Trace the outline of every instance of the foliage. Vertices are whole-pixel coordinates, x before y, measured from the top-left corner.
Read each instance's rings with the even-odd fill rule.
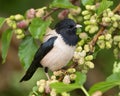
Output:
[[[29,36],[26,36],[21,43],[19,47],[19,51],[18,54],[21,62],[26,69],[27,69],[29,65],[32,61],[34,56],[34,53],[37,51],[38,47],[35,42],[33,38]],[[28,49],[29,49],[29,50],[28,51]],[[29,55],[28,56],[28,54],[29,54]]]
[[[12,31],[13,30],[9,29],[5,31],[2,36],[2,53],[3,63],[4,63],[7,55],[9,44],[10,46],[10,42],[12,35]]]
[[[56,96],[57,94],[63,96],[70,96],[71,91],[76,89],[80,89],[84,92],[86,96],[97,96],[98,93],[102,96],[103,93],[116,86],[120,86],[120,63],[118,62],[120,58],[119,56],[120,52],[120,13],[119,15],[120,4],[115,3],[115,1],[105,0],[99,0],[99,2],[95,2],[95,0],[62,0],[53,0],[49,6],[48,7],[44,6],[44,7],[38,9],[34,9],[32,8],[27,11],[25,15],[25,16],[20,14],[14,15],[9,16],[11,17],[5,18],[1,17],[0,20],[0,28],[1,28],[6,24],[7,24],[9,28],[6,28],[5,32],[2,33],[2,55],[3,63],[5,62],[12,35],[15,34],[17,39],[21,39],[21,42],[19,46],[19,51],[18,53],[21,63],[25,69],[27,69],[31,63],[33,59],[35,53],[38,48],[37,42],[39,41],[41,43],[45,34],[47,30],[51,30],[50,28],[50,24],[54,22],[56,23],[54,20],[54,16],[51,14],[57,11],[58,19],[63,19],[67,17],[73,19],[76,23],[80,23],[83,26],[81,30],[78,29],[79,41],[76,47],[73,58],[72,62],[75,63],[75,67],[71,66],[67,69],[64,71],[61,70],[53,72],[52,77],[51,75],[51,80],[47,80],[43,79],[39,81],[37,81],[37,84],[34,88],[33,86],[33,90],[30,94],[30,96],[40,96],[44,94],[47,96]],[[116,59],[116,61],[113,65],[113,73],[108,77],[107,77],[105,81],[97,83],[90,88],[88,92],[87,91],[84,87],[84,83],[87,81],[86,78],[87,74],[86,73],[90,70],[88,69],[93,69],[94,67],[93,59],[96,59],[98,52],[103,49],[113,49],[113,52]],[[112,6],[116,7],[112,10],[111,8]],[[81,7],[80,5],[80,1],[81,1]]]

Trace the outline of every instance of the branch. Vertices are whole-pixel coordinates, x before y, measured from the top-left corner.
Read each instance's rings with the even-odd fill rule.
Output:
[[[47,17],[48,17],[56,11],[57,11],[61,8],[55,8],[53,9],[48,13],[44,16],[43,15],[43,20],[47,19]]]
[[[93,52],[94,50],[94,45],[95,45],[97,41],[99,36],[102,34],[103,34],[104,30],[105,30],[105,26],[102,26],[98,32],[93,38],[90,42],[89,44],[90,48],[90,52]],[[114,13],[120,10],[120,4],[118,4],[118,5],[113,11]]]
[[[43,15],[43,20],[47,19],[47,17],[48,17],[56,11],[57,11],[62,8],[55,8],[53,9],[48,13],[44,16]],[[79,5],[79,3],[76,4],[76,2],[79,0],[71,0],[71,3],[75,5]]]

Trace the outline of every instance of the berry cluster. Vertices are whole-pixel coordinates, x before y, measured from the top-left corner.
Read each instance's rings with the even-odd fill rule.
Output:
[[[99,27],[98,26],[98,22],[99,20],[97,14],[95,13],[96,7],[95,5],[87,5],[85,6],[86,10],[82,11],[82,15],[84,16],[83,19],[84,17],[85,31],[90,33],[91,34],[92,34],[98,31]]]
[[[90,49],[88,44],[85,44],[83,47],[83,48],[80,46],[77,47],[75,53],[74,51],[73,61],[78,63],[78,66],[82,72],[87,73],[88,69],[90,69],[94,68],[94,63],[92,62],[93,58],[93,55],[89,55],[88,52],[89,54]]]
[[[10,16],[10,17],[6,19],[6,22],[9,27],[14,30],[15,34],[16,34],[16,38],[19,39],[21,39],[25,37],[25,32],[29,25],[32,19],[36,17],[42,17],[45,13],[45,11],[46,7],[42,7],[44,8],[36,9],[36,10],[32,8],[27,11],[25,16],[19,14]]]
[[[114,31],[115,31],[116,28],[120,28],[119,24],[120,24],[119,20],[120,22],[120,16],[118,14],[114,14],[111,10],[112,9],[107,8],[109,9],[104,10],[103,14],[102,21],[103,26],[110,26],[111,28],[110,29],[112,30],[109,30],[109,34],[110,33]]]
[[[104,48],[108,49],[112,47],[112,43],[113,39],[112,41],[112,35],[108,33],[105,34],[98,37],[97,45],[101,48],[99,49],[104,49]]]
[[[113,67],[113,73],[119,73],[120,71],[120,62],[115,61]]]
[[[66,18],[67,17],[71,19],[72,19],[77,22],[81,21],[80,17],[81,9],[82,8],[78,7],[75,9],[72,8],[63,10],[58,14],[58,18],[61,19],[61,20]]]
[[[114,55],[117,59],[120,58],[119,53],[120,55],[120,50],[119,52],[120,48],[120,35],[117,35],[113,37],[114,44],[115,46],[113,51]]]
[[[72,81],[74,81],[76,77],[76,73],[75,75],[76,69],[74,68],[70,68],[65,71],[60,71],[62,70],[56,71],[54,71],[52,76],[51,76],[50,80],[40,79],[42,80],[37,81],[37,87],[36,85],[33,89],[33,92],[29,95],[32,96],[36,96],[36,94],[44,94],[42,93],[46,94],[50,94],[50,96],[57,96],[58,94],[55,89],[51,88],[50,89],[50,84],[53,83],[62,81],[63,83],[68,84],[72,83]],[[58,95],[62,96],[70,96],[70,94],[66,92],[64,92]],[[61,78],[62,77],[64,78]],[[61,80],[58,80],[59,79]]]
[[[82,11],[82,13],[84,21],[85,28],[85,32],[79,33],[78,34],[80,39],[81,39],[78,43],[76,50],[74,54],[73,61],[78,63],[78,66],[79,64],[83,72],[87,72],[88,69],[93,68],[94,68],[94,65],[92,61],[93,59],[93,55],[89,55],[90,50],[91,52],[89,42],[92,38],[93,37],[89,37],[87,32],[89,32],[89,34],[93,34],[99,30],[100,29],[99,25],[101,25],[105,27],[105,31],[104,29],[102,33],[101,31],[101,35],[97,37],[97,41],[96,43],[99,47],[101,49],[110,49],[112,46],[113,43],[115,46],[115,48],[113,52],[114,52],[115,56],[116,57],[118,58],[120,53],[119,48],[120,50],[120,43],[119,39],[120,37],[118,32],[117,32],[120,28],[120,15],[116,14],[118,13],[113,13],[109,8],[103,11],[104,12],[100,15],[97,15],[96,12],[95,12],[98,6],[94,5],[86,5],[85,8],[86,9]],[[94,36],[92,35],[91,35],[89,36]],[[114,34],[116,35],[113,35]],[[95,49],[94,50],[95,52]]]
[[[120,58],[119,56],[120,52],[119,49],[120,51],[120,42],[119,38],[120,40],[120,35],[118,31],[119,31],[120,27],[119,24],[120,26],[120,15],[116,14],[111,11],[111,9],[107,8],[109,9],[107,9],[103,12],[102,25],[107,27],[107,29],[105,33],[108,33],[110,35],[105,37],[109,37],[110,36],[109,40],[107,41],[110,43],[105,42],[107,47],[107,44],[109,48],[110,47],[111,49],[112,43],[114,46],[112,47],[114,47],[113,51],[114,55],[117,59]],[[102,46],[106,45],[102,43]],[[113,38],[112,36],[113,34]],[[111,42],[113,41],[113,43]],[[99,43],[99,40],[98,41]]]

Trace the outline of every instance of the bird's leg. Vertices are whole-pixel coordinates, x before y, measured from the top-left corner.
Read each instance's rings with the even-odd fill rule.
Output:
[[[44,70],[46,75],[48,79],[49,81],[50,79],[48,72],[48,67],[44,67],[46,68]]]

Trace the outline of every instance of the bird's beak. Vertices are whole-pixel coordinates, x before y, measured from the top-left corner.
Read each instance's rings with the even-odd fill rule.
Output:
[[[77,23],[76,28],[79,28],[83,26],[78,24]]]

